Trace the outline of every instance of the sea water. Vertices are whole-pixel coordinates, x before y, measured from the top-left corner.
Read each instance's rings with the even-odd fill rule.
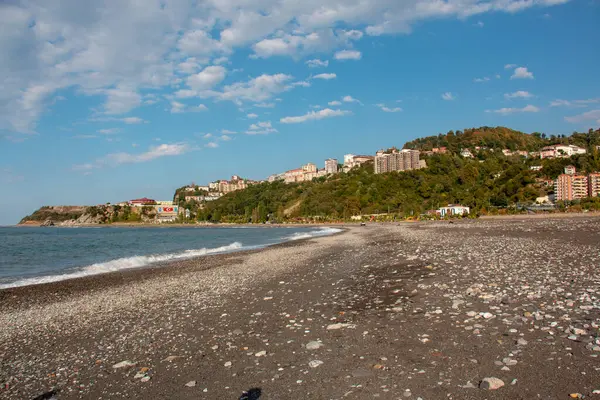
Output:
[[[12,287],[44,283],[121,270],[142,267],[153,264],[202,256],[251,249],[256,249],[291,240],[327,235],[340,231],[335,228],[299,227],[212,227],[208,228],[184,227],[54,227],[41,228],[36,227],[0,227],[0,289]]]

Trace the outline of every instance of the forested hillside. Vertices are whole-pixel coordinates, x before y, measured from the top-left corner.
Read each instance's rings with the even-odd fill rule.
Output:
[[[231,193],[216,201],[207,203],[204,209],[196,211],[199,220],[231,222],[247,222],[282,221],[300,217],[327,220],[346,219],[353,215],[385,213],[393,213],[399,216],[417,215],[450,203],[459,203],[471,207],[477,213],[504,207],[520,202],[530,202],[548,193],[553,188],[544,185],[542,179],[555,179],[566,165],[575,164],[581,172],[600,170],[600,159],[596,152],[567,159],[543,160],[524,160],[518,157],[506,157],[498,152],[487,152],[483,160],[461,158],[455,154],[427,156],[428,169],[374,175],[372,163],[352,170],[348,173],[342,173],[297,184],[287,184],[279,182],[254,185],[245,190]],[[534,164],[544,166],[542,171],[536,172],[528,168]]]
[[[590,129],[587,133],[574,132],[571,136],[562,135],[556,136],[538,132],[527,134],[504,127],[482,127],[467,129],[460,131],[449,131],[448,133],[416,139],[405,144],[404,148],[426,151],[436,147],[445,147],[452,152],[457,152],[464,148],[486,147],[491,148],[502,149],[536,151],[545,146],[553,144],[572,144],[584,147],[595,145],[600,145],[600,129],[594,131]]]

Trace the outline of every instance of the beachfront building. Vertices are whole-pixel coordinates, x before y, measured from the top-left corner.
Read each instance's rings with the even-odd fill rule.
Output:
[[[588,177],[584,175],[566,174],[560,174],[556,180],[554,185],[555,197],[556,200],[574,200],[588,197]]]
[[[592,173],[588,175],[588,196],[591,197],[596,197],[600,196],[600,173]]]
[[[567,145],[557,144],[555,145],[547,146],[541,149],[540,154],[540,159],[549,158],[567,158],[579,154],[586,154],[586,149],[573,145]]]
[[[417,150],[404,149],[400,151],[394,149],[391,153],[387,153],[382,150],[378,151],[375,157],[374,168],[375,166],[375,173],[377,174],[395,171],[402,171],[420,169],[421,165],[419,157],[419,151]]]
[[[470,208],[468,207],[456,204],[450,204],[446,207],[440,207],[437,211],[438,214],[443,218],[447,216],[457,216],[468,215],[470,212]]]
[[[328,174],[336,174],[338,171],[338,161],[339,160],[330,158],[330,159],[325,160],[325,173]]]

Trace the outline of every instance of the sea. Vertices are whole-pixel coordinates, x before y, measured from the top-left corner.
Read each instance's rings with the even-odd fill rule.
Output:
[[[184,227],[0,227],[0,289],[45,283],[147,266],[154,264],[215,254],[262,248],[276,244],[294,240],[329,235],[340,231],[336,228],[324,227],[212,227],[208,228]]]

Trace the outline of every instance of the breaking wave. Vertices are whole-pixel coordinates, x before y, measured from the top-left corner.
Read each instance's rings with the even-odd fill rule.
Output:
[[[307,232],[301,232],[303,233],[298,232],[284,238],[289,241],[290,240],[297,240],[310,238],[331,235],[342,231],[341,229],[335,228],[319,228],[319,229]]]
[[[129,269],[138,268],[158,263],[192,258],[212,254],[225,253],[242,249],[242,244],[237,242],[228,245],[210,249],[204,248],[200,249],[188,250],[178,253],[172,253],[142,256],[135,256],[116,259],[105,262],[93,264],[74,272],[64,274],[27,278],[6,284],[0,285],[0,289],[23,286],[47,283],[88,276]]]

